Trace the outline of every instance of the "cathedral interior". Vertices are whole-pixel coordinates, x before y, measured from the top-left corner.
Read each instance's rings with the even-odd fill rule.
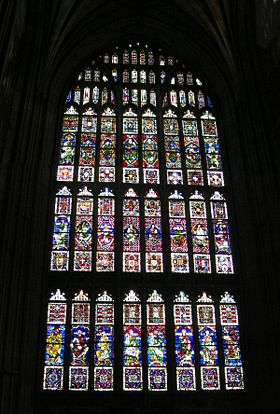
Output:
[[[0,4],[1,85],[0,122],[1,133],[0,148],[1,221],[2,225],[0,272],[0,327],[1,331],[0,410],[2,414],[62,414],[79,413],[90,414],[120,412],[161,414],[206,413],[275,413],[279,404],[279,334],[280,329],[279,242],[279,137],[276,129],[280,126],[279,74],[280,70],[280,2],[276,0],[166,0],[59,0],[3,0]],[[66,94],[73,78],[93,58],[115,47],[138,42],[160,48],[190,66],[203,82],[214,103],[223,141],[223,158],[234,231],[234,257],[236,272],[227,283],[221,275],[207,281],[207,287],[214,289],[233,288],[238,294],[245,389],[183,392],[172,389],[162,392],[123,392],[121,385],[111,392],[89,392],[52,391],[43,389],[44,343],[47,303],[51,292],[59,287],[75,289],[81,286],[102,286],[106,278],[109,290],[118,291],[119,286],[131,288],[131,277],[118,278],[99,274],[76,275],[49,271],[50,251],[60,123]],[[172,277],[156,278],[168,298]],[[153,276],[145,285],[153,290]],[[203,278],[193,283],[203,289]],[[121,374],[116,372],[116,382],[121,381]],[[137,286],[143,285],[142,279],[137,279]],[[185,279],[180,277],[180,288]]]

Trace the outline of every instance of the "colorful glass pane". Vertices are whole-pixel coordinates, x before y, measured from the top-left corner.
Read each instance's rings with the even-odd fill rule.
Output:
[[[227,208],[227,204],[222,194],[217,191],[212,195],[210,203],[211,205],[211,213],[213,226],[213,230],[215,251],[216,269],[217,273],[223,273],[228,274],[234,273],[233,266],[231,242],[229,232],[228,217]]]
[[[138,296],[132,291],[125,297],[123,307],[123,389],[126,391],[140,391],[143,389],[142,372],[142,345],[141,310],[141,304],[137,303],[139,300]]]
[[[114,271],[114,261],[115,239],[114,232],[115,234],[115,202],[113,194],[110,190],[106,188],[105,190],[100,192],[98,199],[98,211],[97,234],[97,251],[96,270],[100,272]]]
[[[240,342],[238,315],[237,307],[234,298],[225,292],[220,301],[220,317],[222,328],[223,347],[225,370],[225,377],[226,389],[231,390],[244,389],[244,383],[242,361]]]
[[[57,192],[55,203],[55,214],[54,221],[53,240],[52,249],[51,266],[51,270],[56,270],[63,271],[68,270],[69,252],[70,224],[72,204],[72,197],[70,191],[66,188],[68,187],[64,187]]]
[[[86,187],[80,191],[77,198],[76,209],[75,237],[74,265],[74,271],[91,271],[92,265],[92,243],[93,221],[93,202],[92,193]]]
[[[218,348],[215,313],[215,309],[211,298],[204,293],[197,301],[197,317],[199,341],[200,357],[201,385],[203,390],[216,390],[220,389]]]
[[[140,225],[139,200],[137,195],[132,188],[125,195],[123,202],[123,271],[128,272],[140,272]]]
[[[152,295],[149,296],[147,303],[147,339],[148,351],[147,355],[148,363],[148,390],[153,391],[163,391],[167,390],[167,373],[166,368],[167,364],[166,345],[165,316],[165,305],[162,303],[158,303],[159,300],[163,302],[155,290]]]
[[[94,347],[94,391],[113,391],[113,375],[114,353],[113,345],[114,335],[114,306],[112,302],[112,298],[105,292],[98,297],[95,307],[95,324]]]
[[[175,347],[176,365],[176,382],[178,391],[191,391],[196,389],[194,362],[194,345],[192,321],[192,309],[190,303],[180,303],[180,300],[189,301],[188,297],[181,292],[181,296],[179,296],[173,301],[175,302],[173,306],[174,322]]]
[[[43,389],[48,390],[63,390],[64,361],[65,345],[66,314],[67,308],[65,296],[57,289],[56,293],[51,295],[48,305],[47,318],[46,344]]]
[[[90,305],[88,295],[81,291],[75,295],[72,304],[71,330],[70,345],[71,354],[69,376],[69,390],[77,390],[84,391],[88,390],[88,381],[89,351],[90,329]]]

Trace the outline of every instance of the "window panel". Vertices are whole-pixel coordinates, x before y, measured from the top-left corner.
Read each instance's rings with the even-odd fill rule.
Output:
[[[205,293],[203,293],[197,301],[197,319],[199,335],[200,360],[201,386],[203,390],[220,390],[220,375],[218,353],[217,333],[216,326],[215,309],[212,298]]]
[[[142,370],[142,342],[141,309],[140,299],[134,291],[130,291],[125,297],[123,307],[123,389],[126,391],[140,391],[143,389]]]
[[[176,367],[176,385],[178,391],[192,391],[196,390],[196,384],[194,350],[194,346],[192,314],[192,307],[188,295],[181,291],[175,298],[173,307],[174,325],[175,345]]]
[[[167,366],[166,343],[165,316],[165,306],[161,297],[156,291],[154,291],[149,297],[147,301],[147,325],[148,365],[148,390],[153,391],[167,391],[167,371],[166,366]]]
[[[113,376],[114,354],[114,306],[112,297],[105,292],[99,295],[96,301],[95,310],[95,322],[94,345],[94,391],[113,391]]]
[[[88,295],[81,290],[78,294],[75,295],[72,304],[71,328],[70,347],[71,352],[69,374],[69,389],[77,391],[88,391],[89,371],[89,350],[90,328],[90,305]]]
[[[55,294],[51,295],[48,305],[47,320],[46,345],[45,360],[43,389],[48,390],[63,390],[64,363],[65,343],[65,336],[66,314],[67,306],[65,302],[66,300],[64,294],[58,288]]]

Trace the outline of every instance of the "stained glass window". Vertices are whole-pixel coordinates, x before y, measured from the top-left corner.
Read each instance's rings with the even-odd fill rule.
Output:
[[[114,270],[114,243],[115,215],[115,204],[114,195],[110,189],[106,188],[100,191],[98,199],[98,214],[97,237],[96,270],[99,272],[108,272]]]
[[[215,249],[215,253],[216,273],[233,273],[232,251],[229,230],[227,204],[223,195],[216,190],[211,197],[211,214],[213,226],[214,241]]]
[[[194,344],[192,314],[192,309],[188,295],[187,295],[182,291],[175,297],[173,306],[174,320],[175,350],[176,358],[176,383],[178,391],[192,391],[196,389],[196,384],[194,350]]]
[[[173,391],[184,392],[200,390],[242,390],[244,385],[237,307],[232,295],[220,292],[220,287],[238,286],[239,270],[233,254],[234,246],[227,179],[223,172],[222,145],[218,115],[203,82],[180,60],[161,50],[139,42],[115,48],[97,56],[76,76],[66,96],[57,142],[58,153],[55,173],[56,183],[52,197],[53,208],[50,248],[50,280],[56,277],[58,285],[69,289],[66,296],[58,289],[48,302],[47,328],[44,340],[45,352],[43,389],[47,390],[82,391],[130,391]],[[174,284],[164,301],[158,291],[172,280]],[[102,282],[102,289],[116,288],[112,296],[105,292],[96,297]],[[203,287],[208,292],[196,297]],[[54,290],[50,284],[47,296]]]
[[[240,337],[239,328],[238,311],[234,297],[227,292],[221,296],[220,305],[220,317],[222,328],[223,349],[224,357],[226,389],[230,390],[243,389],[244,387],[242,360],[240,345]]]
[[[91,191],[85,186],[78,194],[76,206],[75,240],[74,263],[74,270],[81,271],[91,271],[92,267],[92,243],[93,221],[93,195]]]
[[[70,227],[70,222],[72,206],[72,196],[70,191],[67,187],[63,187],[62,189],[57,192],[55,200],[55,208],[53,236],[52,250],[51,265],[51,270],[66,271],[69,267],[69,249]]]
[[[63,388],[64,365],[65,351],[65,336],[66,314],[67,306],[65,301],[66,301],[64,294],[58,289],[55,293],[51,295],[48,305],[47,318],[46,346],[45,357],[44,379],[43,388],[46,390],[62,390]]]
[[[143,169],[144,183],[155,184],[159,184],[160,180],[159,171],[158,144],[157,131],[157,126],[156,115],[149,109],[145,111],[142,117],[142,149],[143,165]]]
[[[167,368],[166,341],[165,316],[165,306],[162,298],[155,289],[147,301],[147,333],[148,355],[148,390],[153,391],[167,391]]]
[[[113,391],[113,377],[114,355],[114,306],[112,297],[105,292],[99,295],[96,301],[95,310],[95,321],[94,344],[94,390],[99,391]]]
[[[142,370],[142,327],[141,306],[139,297],[135,293],[134,291],[130,291],[125,297],[123,307],[123,389],[126,391],[140,391],[143,389]]]
[[[123,202],[123,267],[123,271],[128,272],[140,272],[140,265],[141,261],[140,256],[140,209],[138,195],[134,190],[130,188],[125,195]]]
[[[211,273],[211,267],[209,242],[208,229],[206,206],[205,200],[201,193],[197,191],[190,197],[189,205],[191,221],[192,247],[193,247],[194,273]]]
[[[69,377],[69,390],[79,390],[84,391],[88,390],[89,368],[89,351],[90,329],[90,305],[88,295],[81,290],[79,293],[74,296],[72,303],[71,326],[71,332],[70,349],[71,351]]]
[[[145,235],[146,257],[146,272],[163,272],[162,245],[162,235],[161,212],[161,203],[158,194],[151,188],[147,193],[145,197],[144,203],[145,219]]]
[[[171,272],[188,273],[189,271],[189,262],[188,251],[187,232],[186,213],[184,197],[176,189],[169,197],[169,218],[170,240],[171,262]]]
[[[197,301],[197,319],[199,335],[200,362],[201,384],[202,390],[220,390],[220,378],[219,361],[217,335],[215,309],[212,298],[205,293],[203,293]]]

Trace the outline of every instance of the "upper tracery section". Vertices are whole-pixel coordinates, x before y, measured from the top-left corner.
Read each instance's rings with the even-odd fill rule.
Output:
[[[62,132],[57,174],[57,180],[67,182],[91,182],[110,183],[121,182],[131,184],[157,184],[222,187],[224,183],[218,134],[214,111],[211,101],[207,95],[201,82],[186,66],[159,50],[153,50],[147,45],[136,44],[121,48],[116,47],[114,51],[101,55],[79,74],[67,96],[62,124]]]

